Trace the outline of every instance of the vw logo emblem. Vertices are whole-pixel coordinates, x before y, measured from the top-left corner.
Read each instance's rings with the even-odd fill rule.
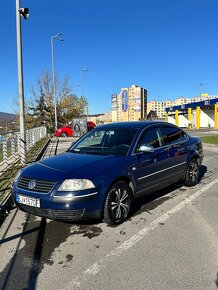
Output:
[[[29,190],[30,189],[33,189],[36,185],[36,181],[35,180],[31,180],[28,185]]]

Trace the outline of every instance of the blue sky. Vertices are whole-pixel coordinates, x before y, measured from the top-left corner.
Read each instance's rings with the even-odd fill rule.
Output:
[[[204,92],[218,96],[218,0],[212,0],[53,0],[21,0],[21,7],[28,7],[31,15],[27,21],[22,21],[25,98],[29,98],[30,94],[28,88],[35,83],[39,74],[46,70],[51,70],[51,37],[59,32],[63,33],[64,42],[55,41],[55,68],[60,77],[68,75],[73,86],[80,83],[80,70],[88,67],[88,72],[84,74],[84,94],[88,100],[91,114],[111,111],[111,94],[119,92],[121,87],[127,87],[135,84],[148,89],[148,100],[155,99],[163,100],[168,99],[172,100],[180,96],[189,97],[196,96]],[[13,101],[17,95],[17,62],[15,0],[9,0],[1,2],[1,10],[0,25],[1,29],[0,44],[0,111],[13,113],[16,108]],[[80,96],[80,87],[75,91]]]

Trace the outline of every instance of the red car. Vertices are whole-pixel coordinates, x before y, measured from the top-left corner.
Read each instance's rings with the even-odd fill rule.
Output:
[[[71,126],[72,125],[68,125],[57,129],[55,133],[55,136],[58,137],[72,137],[73,135],[73,130]],[[88,123],[88,131],[89,131],[95,127],[96,127],[95,123],[91,121],[86,122]]]

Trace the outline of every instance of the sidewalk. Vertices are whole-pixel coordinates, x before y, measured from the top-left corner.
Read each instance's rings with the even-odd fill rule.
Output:
[[[57,154],[57,149],[59,142],[58,138],[54,137],[53,137],[50,142],[41,158],[41,159],[45,159],[49,157]]]
[[[79,138],[67,137],[61,137],[59,138],[53,137],[43,156],[41,159],[44,159],[52,156],[55,155],[59,154],[66,151],[72,144],[74,142]]]
[[[57,154],[59,154],[66,151],[72,144],[74,142],[79,138],[68,137],[66,138],[59,138],[59,142],[57,150]]]

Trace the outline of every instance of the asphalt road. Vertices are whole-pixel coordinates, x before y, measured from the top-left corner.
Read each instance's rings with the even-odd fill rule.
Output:
[[[201,181],[197,186],[188,188],[180,184],[175,185],[138,200],[128,221],[117,227],[109,227],[100,221],[94,221],[77,223],[67,223],[43,220],[21,212],[14,208],[10,213],[0,230],[0,289],[64,289],[120,289],[218,289],[218,200],[218,147],[205,146],[204,150],[205,156],[201,172]],[[60,141],[57,152],[61,151],[61,145],[66,149],[72,140]]]

